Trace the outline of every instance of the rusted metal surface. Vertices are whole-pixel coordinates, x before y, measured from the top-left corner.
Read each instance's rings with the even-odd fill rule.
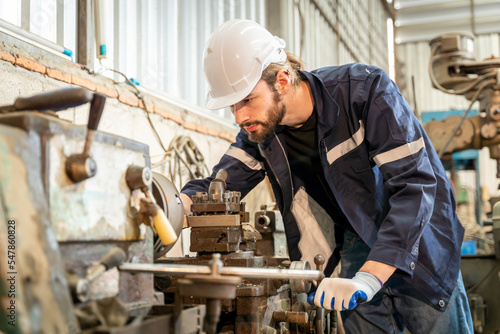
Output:
[[[280,322],[273,318],[274,311],[283,311],[306,312],[304,308],[293,310],[291,298],[292,294],[288,280],[248,278],[236,286],[236,302],[224,301],[221,306],[223,313],[227,315],[220,321],[225,325],[220,333],[260,333],[265,329],[275,329],[277,333],[288,333],[289,322]],[[208,264],[209,254],[194,258],[162,259],[156,262],[164,264],[171,261],[177,264],[191,264],[188,268]],[[155,279],[157,288],[172,296],[176,292],[177,280],[173,275],[162,281],[158,275]],[[226,254],[222,258],[225,264],[234,261],[247,261],[251,263],[251,257],[263,259],[262,264],[266,263],[263,257],[255,257],[254,252],[235,252]],[[186,289],[183,301],[187,303],[206,303],[206,298],[189,296],[189,289]],[[234,268],[245,278],[243,271],[258,271],[257,268]],[[309,323],[300,325],[302,329],[309,328]],[[230,268],[220,268],[221,273]],[[277,268],[263,268],[263,270],[272,270]],[[232,272],[237,275],[237,271]]]
[[[264,211],[259,211],[255,213],[255,229],[262,235],[262,239],[257,241],[256,248],[261,251],[262,255],[267,256],[269,265],[276,266],[280,264],[289,257],[286,238],[283,221],[282,217],[278,210],[268,210]]]
[[[287,333],[290,320],[301,324],[304,329],[310,318],[308,313],[291,309],[292,292],[288,283],[294,272],[300,271],[301,275],[312,270],[289,270],[278,268],[267,268],[267,258],[254,251],[258,240],[262,239],[261,233],[247,223],[237,226],[220,226],[224,218],[243,217],[248,220],[248,213],[244,211],[244,204],[237,215],[227,214],[231,195],[226,193],[222,199],[222,181],[218,181],[217,187],[212,187],[214,180],[209,187],[216,189],[211,195],[200,193],[193,197],[194,204],[190,207],[195,215],[188,218],[196,220],[196,226],[191,228],[191,251],[199,253],[198,258],[163,259],[156,262],[164,265],[162,269],[137,265],[135,269],[126,264],[121,267],[122,270],[145,270],[159,274],[164,270],[172,275],[167,278],[156,277],[156,286],[170,296],[178,292],[183,296],[182,301],[186,303],[207,303],[207,312],[218,316],[220,307],[224,313],[220,325],[224,334],[240,334]],[[176,272],[180,272],[184,269],[206,274],[205,280],[209,279],[209,258],[213,252],[221,252],[224,266],[233,265],[239,267],[222,267],[217,271],[221,274],[240,276],[244,278],[243,282],[236,287],[236,301],[230,302],[213,298],[217,295],[221,296],[225,294],[217,287],[211,287],[202,281],[200,285],[188,280],[175,278]],[[268,236],[264,249],[273,259],[276,265],[281,265],[276,255],[285,253],[275,253],[273,232],[283,233],[283,227],[277,217],[270,217],[266,215],[267,219],[259,230]],[[306,286],[308,281],[304,276],[297,277],[299,281],[292,281],[294,285]],[[216,332],[212,321],[208,328],[211,333]],[[314,272],[320,275],[318,279],[323,275],[319,270]],[[306,269],[305,263],[299,268]],[[233,197],[239,202],[239,196]],[[283,314],[278,312],[293,312]],[[226,297],[235,298],[231,295]]]
[[[192,228],[191,233],[191,242],[190,251],[195,252],[233,252],[239,250],[242,239],[242,229],[238,226],[231,226],[227,227],[202,227]]]
[[[50,215],[41,179],[41,163],[39,147],[41,138],[35,133],[23,131],[0,124],[0,234],[3,240],[7,240],[8,221],[14,222],[9,230],[15,232],[15,260],[14,267],[9,269],[15,279],[15,300],[17,318],[15,324],[23,333],[78,333],[80,329],[74,313],[58,245],[50,223]],[[0,253],[3,259],[7,259],[7,247],[1,247]],[[1,275],[5,275],[6,271],[2,271]]]
[[[191,243],[190,250],[193,252],[207,253],[216,252],[221,252],[250,251],[255,250],[256,242],[262,238],[259,232],[257,232],[250,224],[243,224],[239,226],[226,226],[228,227],[215,226],[193,227],[191,231]],[[197,217],[192,216],[189,218],[198,218],[204,221],[212,221],[212,219],[219,219],[219,217],[229,217],[225,215],[213,215],[215,216]],[[239,216],[231,216],[235,218]]]
[[[209,215],[205,216],[187,216],[188,225],[191,227],[203,227],[226,226],[240,226],[240,215]]]
[[[122,327],[116,328],[98,328],[91,333],[96,334],[136,334],[140,333],[157,334],[204,334],[203,321],[205,314],[205,305],[189,306],[182,310],[180,316],[174,320],[174,311],[172,305],[159,305],[153,306],[142,322],[133,322]]]
[[[144,237],[145,227],[138,227],[137,218],[129,204],[130,191],[126,185],[125,176],[126,169],[130,164],[150,166],[148,146],[128,139],[100,132],[94,132],[91,152],[97,164],[97,176],[75,184],[67,176],[65,170],[65,161],[68,156],[82,151],[88,129],[43,114],[30,112],[20,112],[15,114],[3,115],[0,119],[0,123],[10,125],[38,133],[44,146],[38,143],[36,150],[43,152],[45,171],[44,186],[49,196],[49,204],[54,231],[58,241],[85,240],[138,240]]]
[[[233,212],[239,212],[241,208],[240,202],[236,203],[231,203],[225,202],[227,203],[208,203],[192,204],[192,205],[191,209],[193,213],[203,212],[210,213],[218,212],[222,213]]]
[[[117,245],[126,251],[129,262],[152,263],[152,232],[143,226],[139,228],[137,222],[129,203],[131,195],[125,180],[125,171],[129,164],[138,163],[149,165],[148,146],[123,138],[95,131],[93,138],[92,153],[98,165],[97,177],[75,184],[67,178],[64,169],[65,157],[82,150],[87,128],[35,112],[21,112],[0,116],[0,123],[10,125],[9,129],[19,128],[21,133],[29,133],[32,139],[29,144],[31,151],[25,163],[30,169],[31,183],[39,182],[49,198],[44,199],[43,193],[33,201],[38,205],[49,203],[51,222],[50,230],[53,236],[51,248],[60,248],[65,270],[85,278],[87,267],[92,263],[100,260],[111,249]],[[119,298],[131,308],[146,304],[153,305],[156,301],[153,286],[153,274],[142,274],[120,273],[116,284],[117,271],[108,273],[92,284],[91,289],[94,299],[117,294]],[[23,203],[27,196],[15,197],[23,200],[9,200],[14,203]],[[22,142],[17,142],[18,150]],[[68,311],[72,307],[65,307]],[[42,207],[39,213],[43,214]]]
[[[141,241],[101,242],[84,243],[78,242],[68,242],[60,243],[60,248],[64,261],[66,271],[74,273],[81,277],[85,277],[87,268],[93,263],[98,261],[114,247],[119,247],[125,250],[127,254],[127,262],[138,263],[153,263],[152,244],[152,232],[148,230],[147,237]],[[147,305],[153,305],[157,303],[154,291],[154,286],[153,275],[148,273],[137,273],[119,272],[118,287],[119,289],[118,298],[122,301],[131,309]],[[102,278],[98,278],[96,283],[92,282],[94,296],[99,296],[110,295],[112,291],[107,291],[107,284],[114,284],[109,282],[105,284],[101,282]]]
[[[150,228],[138,227],[136,214],[131,205],[132,194],[125,181],[126,168],[130,165],[149,166],[148,146],[130,140],[98,132],[93,135],[92,156],[97,162],[97,174],[92,178],[76,183],[70,181],[64,170],[67,157],[82,150],[86,129],[37,113],[20,113],[0,116],[0,140],[0,158],[0,218],[0,234],[6,230],[5,221],[11,217],[19,222],[18,263],[18,289],[24,293],[17,300],[19,307],[19,325],[22,332],[65,333],[77,333],[81,331],[75,315],[75,306],[83,306],[77,301],[72,302],[65,274],[77,279],[85,277],[89,268],[113,248],[121,248],[127,255],[126,262],[133,264],[153,264],[153,234]],[[205,306],[188,307],[175,314],[173,306],[159,312],[153,305],[163,302],[163,296],[155,293],[153,274],[119,271],[113,269],[104,272],[90,283],[88,295],[91,303],[113,299],[122,304],[122,315],[138,319],[115,327],[100,326],[91,329],[93,333],[204,333]],[[212,315],[215,308],[214,298],[225,294],[212,286],[210,279],[191,277],[192,283],[189,294],[196,290],[206,297]],[[225,281],[224,291],[232,291],[236,297],[236,286],[241,279],[224,276],[216,281]],[[164,196],[165,205],[182,210],[182,204]],[[231,257],[231,261],[242,261],[262,267],[262,259],[254,261],[248,256],[243,260]],[[231,303],[226,299],[219,304],[231,310]],[[203,279],[206,288],[201,289]],[[238,230],[239,240],[243,233]]]
[[[90,283],[89,287],[88,298],[91,300],[101,299],[111,297],[117,296],[119,292],[119,274],[118,269],[114,268],[103,273],[98,277]]]
[[[306,312],[286,311],[278,310],[280,311],[275,311],[273,314],[273,319],[277,322],[281,322],[300,323],[305,324],[309,322],[308,313]]]
[[[143,238],[144,230],[140,230],[129,203],[131,190],[126,186],[125,175],[129,165],[145,165],[144,152],[134,152],[118,146],[94,142],[92,146],[92,154],[97,165],[97,173],[94,177],[79,183],[73,183],[67,176],[65,172],[65,165],[66,157],[80,151],[83,144],[82,138],[73,138],[63,134],[54,134],[49,141],[50,149],[50,161],[49,182],[51,215],[55,232],[59,241],[83,240],[135,240]]]

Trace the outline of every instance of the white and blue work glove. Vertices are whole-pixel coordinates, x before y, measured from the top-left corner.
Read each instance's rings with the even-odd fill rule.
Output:
[[[352,279],[338,278],[327,278],[323,279],[318,287],[316,292],[311,294],[308,298],[308,302],[312,305],[320,306],[326,309],[332,309],[340,311],[345,310],[353,310],[358,304],[370,301],[373,297],[383,286],[382,282],[375,276],[366,272],[359,271]]]

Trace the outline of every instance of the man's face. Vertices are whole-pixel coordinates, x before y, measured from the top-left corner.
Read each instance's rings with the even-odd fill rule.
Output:
[[[245,130],[250,140],[257,143],[269,138],[273,133],[282,120],[286,112],[286,108],[283,102],[282,95],[273,86],[272,90],[262,79],[244,100],[230,107],[234,115],[236,123]]]

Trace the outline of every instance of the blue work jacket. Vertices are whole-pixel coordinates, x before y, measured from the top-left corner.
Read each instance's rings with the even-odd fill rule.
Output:
[[[435,308],[444,311],[457,281],[460,264],[460,253],[464,230],[455,213],[455,202],[450,184],[442,164],[422,126],[397,88],[384,71],[376,67],[356,63],[341,66],[329,67],[301,73],[309,83],[318,117],[318,138],[322,168],[328,184],[340,208],[354,230],[371,249],[368,259],[397,267],[396,275],[401,275],[426,297]],[[333,225],[326,227],[325,222],[313,221],[319,214],[309,214],[312,201],[297,200],[303,195],[303,188],[292,174],[287,158],[283,127],[279,126],[271,138],[258,144],[251,142],[242,129],[235,141],[214,168],[212,176],[202,180],[192,180],[181,191],[190,196],[199,191],[205,191],[219,169],[227,169],[227,188],[245,195],[268,175],[280,210],[283,216],[291,260],[310,259],[319,251],[326,249],[331,263],[338,264],[339,237],[333,235]],[[300,245],[301,239],[308,240],[309,248]],[[321,249],[322,240],[329,244]]]

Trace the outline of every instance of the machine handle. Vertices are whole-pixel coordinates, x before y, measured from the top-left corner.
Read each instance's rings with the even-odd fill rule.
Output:
[[[55,91],[41,94],[30,97],[20,97],[16,99],[13,106],[14,110],[37,110],[41,111],[50,109],[56,111],[78,106],[86,103],[92,100],[93,94],[88,90],[84,88],[69,88]]]
[[[158,209],[156,214],[152,216],[154,226],[157,232],[160,239],[165,246],[169,245],[173,243],[177,240],[177,235],[170,222],[164,212],[161,208],[157,206]]]
[[[90,107],[89,116],[87,128],[90,130],[96,130],[98,126],[101,116],[103,112],[106,99],[106,96],[102,94],[98,93],[94,93],[93,96],[94,94]]]
[[[101,264],[105,266],[106,270],[108,270],[117,266],[118,266],[123,263],[126,258],[126,254],[124,250],[118,247],[114,247],[110,252],[108,252],[100,262]]]

